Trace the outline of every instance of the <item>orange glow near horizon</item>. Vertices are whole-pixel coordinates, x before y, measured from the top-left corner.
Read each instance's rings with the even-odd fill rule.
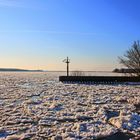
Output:
[[[4,58],[0,60],[0,68],[16,68],[21,69],[38,70],[44,70],[65,71],[66,69],[66,64],[62,62],[63,61],[58,59],[56,60],[50,60],[46,61],[41,59],[33,58],[26,57],[21,59],[21,57],[18,59],[13,57],[12,59],[8,59],[7,57],[6,61]],[[76,61],[72,60],[70,64],[70,70],[74,70],[89,71],[112,71],[115,67],[116,69],[117,65],[113,65],[108,63],[105,64],[101,63],[90,63],[92,62],[87,63],[87,61],[82,60],[82,63],[79,63],[79,61]]]

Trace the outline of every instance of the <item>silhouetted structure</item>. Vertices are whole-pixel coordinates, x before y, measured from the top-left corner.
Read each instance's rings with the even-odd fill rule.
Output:
[[[110,82],[110,84],[114,83],[118,83],[131,82],[140,82],[140,78],[135,76],[134,77],[122,76],[60,76],[59,79],[59,81],[64,82],[79,82],[84,83],[88,82],[97,83],[109,84]]]
[[[126,68],[128,69],[124,68],[118,69],[117,68],[113,70],[113,72],[118,73],[129,73],[127,74],[135,73],[133,74],[137,73],[137,71],[140,71],[140,69],[136,69],[136,71],[133,70],[134,69],[130,69]]]
[[[67,56],[67,59],[64,59],[63,62],[67,64],[67,76],[69,76],[69,66],[70,60]]]

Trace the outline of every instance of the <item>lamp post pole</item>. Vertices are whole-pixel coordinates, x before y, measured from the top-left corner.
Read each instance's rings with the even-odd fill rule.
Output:
[[[66,58],[68,59],[64,59],[63,62],[65,62],[67,65],[67,76],[69,76],[69,65],[70,61],[68,57]]]
[[[70,64],[68,57],[67,58],[67,63],[66,61],[67,65],[67,76],[69,76],[69,62]]]

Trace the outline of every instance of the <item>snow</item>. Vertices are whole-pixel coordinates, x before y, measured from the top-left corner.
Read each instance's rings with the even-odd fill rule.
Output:
[[[0,138],[5,139],[9,134],[13,134],[22,137],[27,136],[31,139],[38,139],[42,138],[51,139],[49,138],[55,139],[59,137],[61,139],[92,139],[96,138],[105,137],[116,133],[119,131],[126,132],[130,132],[137,136],[140,134],[140,113],[139,109],[140,103],[140,85],[132,84],[107,85],[77,84],[79,83],[71,84],[65,84],[58,81],[58,73],[49,73],[45,72],[43,73],[0,73]],[[114,120],[119,123],[120,129],[115,125]]]

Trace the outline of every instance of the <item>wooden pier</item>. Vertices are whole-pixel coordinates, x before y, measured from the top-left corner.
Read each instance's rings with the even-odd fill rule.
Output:
[[[136,77],[120,76],[60,76],[59,79],[59,81],[64,82],[75,82],[86,83],[90,82],[95,83],[117,83],[132,82],[140,82],[140,77]]]

